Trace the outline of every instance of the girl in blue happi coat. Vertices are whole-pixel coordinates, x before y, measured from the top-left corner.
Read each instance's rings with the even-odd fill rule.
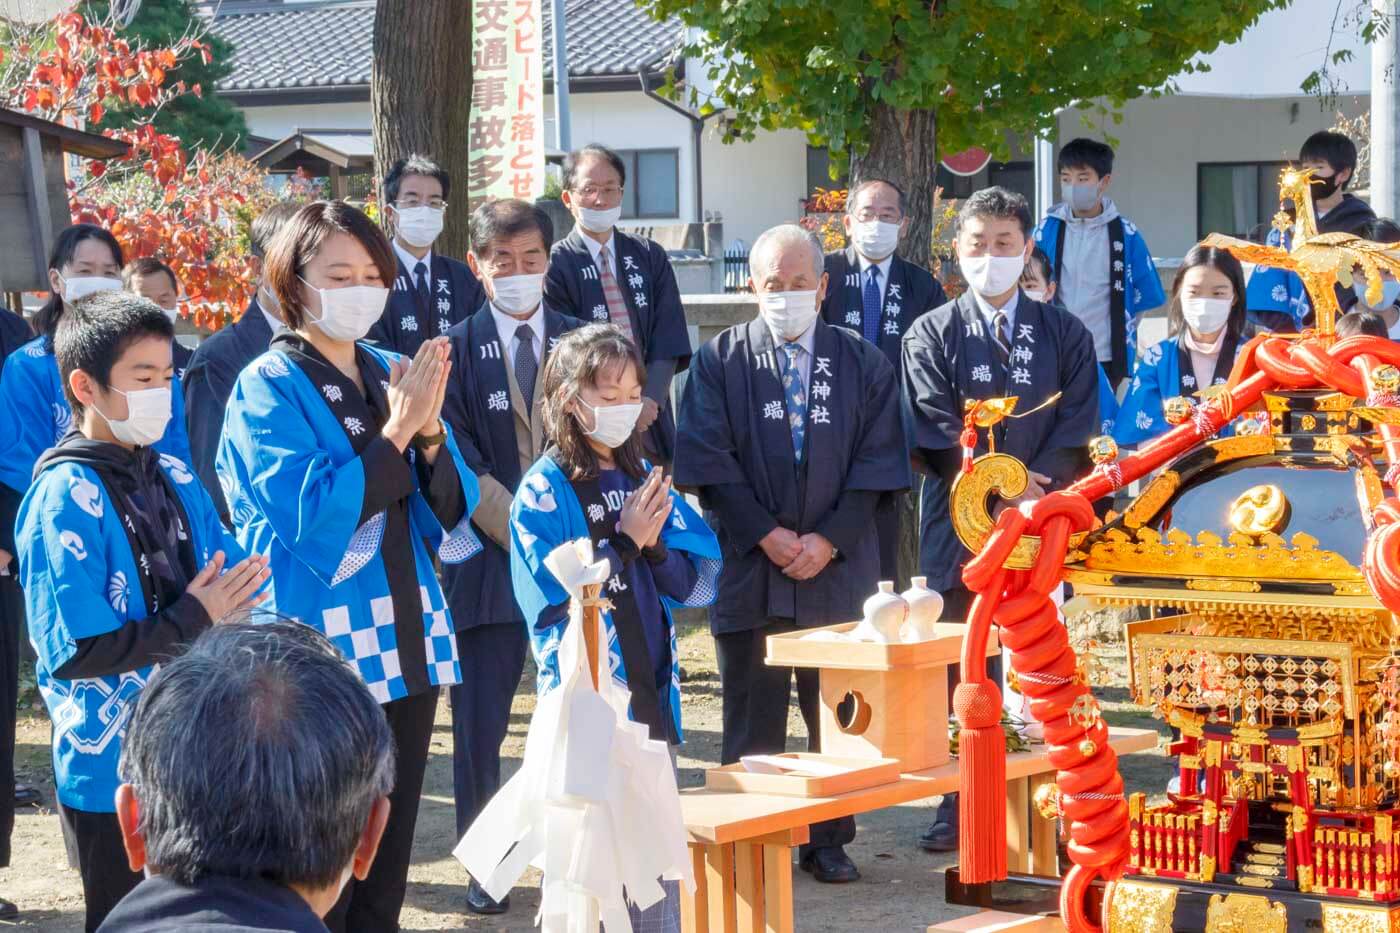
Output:
[[[585,536],[592,540],[596,557],[608,560],[613,570],[603,592],[615,608],[604,613],[613,676],[631,691],[631,718],[648,726],[654,739],[680,742],[679,670],[672,608],[705,606],[712,602],[721,561],[717,539],[696,511],[670,486],[670,480],[642,459],[639,435],[634,430],[641,404],[643,366],[631,342],[614,325],[591,325],[562,337],[549,358],[544,379],[546,429],[552,445],[524,476],[511,508],[511,565],[514,594],[529,626],[541,694],[560,684],[557,651],[567,617],[568,595],[544,564],[544,558],[559,545]]]
[[[1163,415],[1164,400],[1179,396],[1198,401],[1197,392],[1227,381],[1238,351],[1247,342],[1252,330],[1246,317],[1244,274],[1238,259],[1223,250],[1198,246],[1189,251],[1173,284],[1168,314],[1168,338],[1142,352],[1112,433],[1119,445],[1141,444],[1171,428]],[[1229,425],[1221,433],[1232,433]]]
[[[568,616],[568,595],[543,561],[559,545],[585,537],[592,541],[596,559],[607,559],[611,572],[602,593],[613,605],[603,613],[611,675],[630,692],[630,718],[649,727],[651,738],[677,744],[681,739],[680,681],[673,607],[703,607],[714,601],[721,558],[716,536],[658,469],[643,460],[636,425],[642,406],[644,365],[634,346],[615,325],[588,325],[561,338],[549,357],[543,380],[545,427],[552,445],[523,477],[511,507],[511,571],[515,598],[527,622],[538,671],[537,689],[542,695],[560,686],[559,648]],[[679,887],[676,881],[660,881],[667,897],[643,911],[629,904],[633,930],[679,931]]]
[[[240,374],[227,405],[217,464],[238,539],[251,552],[269,557],[273,608],[325,633],[382,703],[396,742],[396,779],[387,828],[368,877],[350,882],[326,922],[332,930],[397,930],[439,688],[461,679],[453,625],[433,567],[433,555],[450,564],[465,560],[481,549],[468,521],[479,496],[477,483],[440,415],[451,365],[444,337],[425,341],[411,362],[360,341],[383,313],[396,266],[384,234],[360,211],[342,202],[317,202],[300,208],[278,235],[266,257],[265,274],[288,328]]]
[[[93,224],[76,224],[64,230],[56,239],[48,259],[50,297],[33,318],[37,336],[7,357],[0,379],[0,434],[10,446],[0,462],[0,482],[21,497],[30,486],[35,465],[41,454],[71,430],[72,412],[64,393],[54,352],[53,337],[66,309],[86,294],[122,290],[123,254],[119,243],[110,232]],[[172,389],[172,417],[164,436],[154,445],[156,450],[189,464],[190,452],[185,428],[182,389],[177,376]]]

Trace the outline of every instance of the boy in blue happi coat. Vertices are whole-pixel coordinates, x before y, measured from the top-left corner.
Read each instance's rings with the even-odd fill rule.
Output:
[[[94,931],[111,908],[141,879],[128,868],[115,811],[117,769],[126,723],[152,668],[229,612],[256,602],[267,575],[265,559],[247,557],[221,524],[211,500],[186,463],[152,449],[172,415],[172,325],[158,306],[130,294],[107,291],[82,299],[66,311],[53,340],[64,389],[74,414],[74,429],[38,460],[35,479],[20,507],[17,532],[18,558],[39,685],[54,724],[53,765],[65,840],[80,869],[86,902],[86,930]]]
[[[1162,286],[1148,246],[1136,226],[1120,214],[1115,203],[1104,195],[1112,182],[1114,155],[1112,148],[1102,142],[1080,138],[1065,144],[1057,158],[1063,201],[1053,207],[1034,232],[1035,243],[1049,258],[1062,304],[1086,325],[1093,337],[1097,357],[1115,388],[1132,369],[1139,316],[1165,302]]]
[[[48,260],[50,297],[34,316],[35,337],[8,357],[0,378],[0,435],[11,445],[0,463],[0,483],[22,496],[28,488],[35,463],[43,452],[65,435],[72,425],[72,414],[59,373],[53,346],[55,332],[67,309],[86,294],[123,289],[121,274],[123,256],[120,245],[109,231],[91,224],[77,224],[64,230],[56,239]],[[184,425],[183,403],[178,375],[174,381],[173,417],[165,434],[154,445],[158,451],[188,463],[191,457]]]

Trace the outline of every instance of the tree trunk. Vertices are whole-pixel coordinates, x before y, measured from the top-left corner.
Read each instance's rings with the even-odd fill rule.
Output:
[[[460,0],[414,0],[413,4],[378,3],[375,11],[371,96],[376,186],[394,160],[416,153],[432,157],[454,177],[444,229],[434,248],[442,254],[463,260],[468,244],[467,163],[471,92],[471,5]]]
[[[851,186],[867,179],[878,178],[893,182],[907,194],[910,223],[899,247],[899,256],[926,268],[932,267],[933,212],[937,162],[936,141],[936,115],[932,109],[900,110],[878,102],[869,110],[870,144],[868,152],[851,159]],[[916,475],[913,491],[899,498],[898,586],[902,589],[918,571],[919,521],[918,497],[919,479]]]

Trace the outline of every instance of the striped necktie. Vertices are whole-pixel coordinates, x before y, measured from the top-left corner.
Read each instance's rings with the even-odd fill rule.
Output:
[[[630,340],[635,341],[634,331],[626,302],[612,269],[612,263],[608,247],[604,245],[599,253],[600,280],[611,323],[620,328]]]
[[[1009,339],[1009,322],[1005,311],[997,311],[993,320],[994,341],[999,359],[1004,369],[1010,364],[1011,350]]]

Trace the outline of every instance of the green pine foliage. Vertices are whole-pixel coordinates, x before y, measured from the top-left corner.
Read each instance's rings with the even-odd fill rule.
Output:
[[[168,103],[157,115],[153,123],[157,131],[175,136],[191,151],[203,148],[222,151],[239,148],[248,131],[242,111],[215,93],[215,83],[230,73],[233,48],[229,43],[207,31],[207,22],[197,16],[190,0],[142,0],[138,13],[119,35],[154,49],[171,45],[190,32],[205,33],[200,39],[209,46],[211,57],[207,64],[198,56],[193,56],[180,63],[167,77],[165,84],[169,88],[182,80],[191,91]],[[134,109],[109,111],[100,126],[114,128],[129,125],[138,118],[140,112]],[[89,19],[100,19],[108,13],[107,0],[89,0],[84,6]],[[201,90],[200,96],[192,92],[197,85]]]

